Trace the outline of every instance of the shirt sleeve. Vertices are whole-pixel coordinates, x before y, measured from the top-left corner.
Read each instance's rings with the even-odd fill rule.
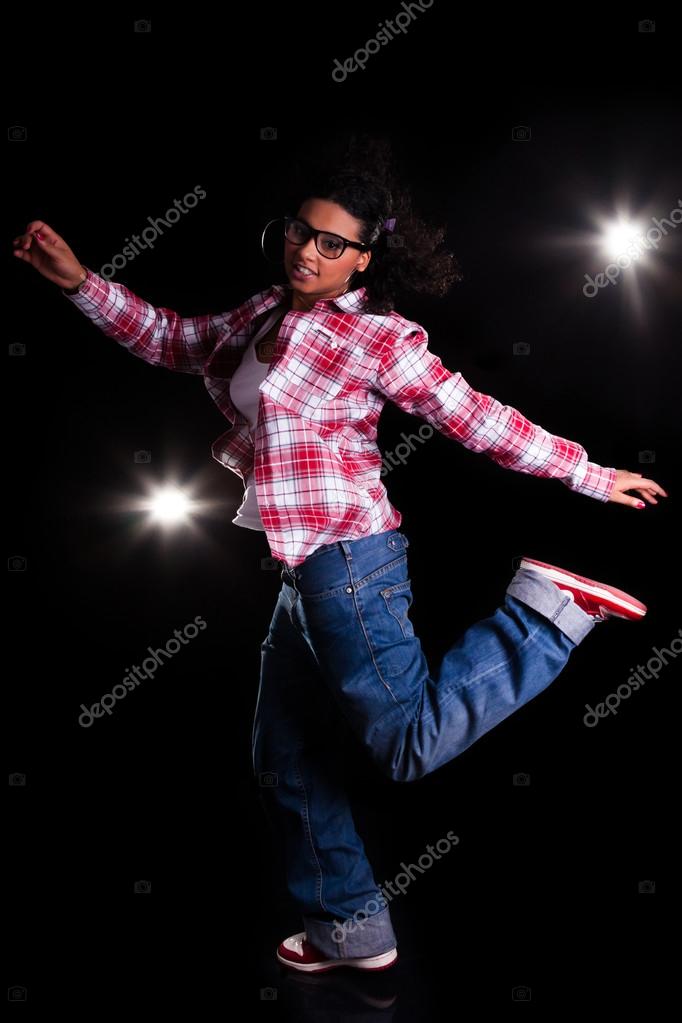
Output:
[[[123,285],[107,281],[86,267],[87,276],[77,293],[71,295],[62,290],[62,294],[86,315],[105,335],[115,340],[134,355],[152,364],[177,371],[200,374],[219,337],[231,324],[232,312],[183,318],[168,308],[157,308],[140,298]]]
[[[611,494],[616,476],[616,468],[606,468],[589,461],[586,450],[578,443],[552,434],[527,419],[518,410],[472,388],[459,372],[453,373],[444,367],[439,357],[428,350],[428,334],[422,327],[411,327],[409,331],[398,338],[384,354],[379,365],[376,389],[405,412],[419,416],[444,435],[458,441],[469,450],[484,453],[500,466],[539,477],[558,479],[571,490],[605,502]]]

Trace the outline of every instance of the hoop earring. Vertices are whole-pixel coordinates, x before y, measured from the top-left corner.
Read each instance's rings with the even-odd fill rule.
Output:
[[[278,265],[282,265],[285,263],[285,259],[277,260],[270,259],[265,250],[265,238],[268,228],[282,218],[276,218],[271,220],[266,224],[261,236],[261,248],[262,254],[266,261],[272,264]]]

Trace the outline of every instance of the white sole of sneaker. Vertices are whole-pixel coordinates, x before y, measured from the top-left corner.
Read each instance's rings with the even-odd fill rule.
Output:
[[[557,569],[534,562],[521,559],[519,566],[538,573],[548,578],[555,583],[578,587],[586,593],[628,611],[641,617],[645,615],[647,610],[645,606],[621,591],[597,585],[583,577],[575,576]]]
[[[397,959],[397,947],[385,953],[370,957],[349,958],[327,961],[323,965],[312,963],[296,963],[281,956],[278,950],[276,954],[278,960],[284,965],[303,972],[320,973],[342,966],[347,966],[368,971],[385,969],[394,963]]]

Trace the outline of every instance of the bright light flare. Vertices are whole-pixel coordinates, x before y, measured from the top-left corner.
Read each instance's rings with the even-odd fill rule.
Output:
[[[605,254],[612,260],[628,255],[638,254],[646,249],[643,245],[637,245],[637,241],[643,237],[643,225],[628,221],[620,220],[606,225],[603,236],[602,247]]]
[[[164,524],[172,525],[184,523],[189,520],[193,506],[193,502],[185,493],[175,486],[167,486],[156,491],[145,505],[150,514],[151,520]]]

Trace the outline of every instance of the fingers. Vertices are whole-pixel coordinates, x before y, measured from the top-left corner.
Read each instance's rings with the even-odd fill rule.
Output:
[[[628,470],[617,470],[617,482],[610,500],[639,509],[646,508],[646,502],[656,505],[659,503],[655,495],[669,497],[668,493],[656,481],[643,477],[641,473],[635,473]],[[634,497],[627,494],[628,490],[638,492],[644,500],[639,497]]]
[[[14,255],[26,262],[30,263],[34,266],[34,256],[46,243],[41,243],[31,234],[25,234],[14,240]]]
[[[29,233],[21,235],[13,241],[14,246],[22,250],[26,250],[29,249],[33,240],[33,235]]]
[[[628,488],[636,491],[647,501],[651,504],[657,505],[659,502],[654,495],[658,494],[666,497],[669,496],[665,490],[653,481],[642,481],[650,485],[646,486],[641,484]],[[638,498],[632,498],[622,495],[623,502],[634,506],[640,508],[644,506],[643,502]]]
[[[13,255],[18,258],[22,261],[35,267],[34,255],[34,251],[25,251],[21,249],[15,249]]]
[[[49,225],[42,221],[38,220],[31,222],[27,227],[27,233],[38,234],[50,244],[54,245],[61,241],[60,237]]]
[[[614,491],[610,499],[613,503],[617,503],[640,509],[645,507],[645,504],[639,498],[627,496],[620,492]]]
[[[34,240],[40,248],[46,245],[53,246],[58,245],[62,240],[59,235],[44,222],[39,220],[30,222],[27,226],[26,231],[13,240],[13,245],[24,250],[29,250]]]
[[[41,231],[41,228],[47,228],[43,221],[32,221],[27,226],[26,231],[12,241],[15,245],[20,243],[23,249],[27,247],[27,243],[30,244],[34,231]]]
[[[47,239],[42,233],[36,233],[34,236],[36,242],[39,248],[54,248],[57,242],[52,242]]]
[[[651,479],[645,478],[639,473],[635,473],[624,470],[621,475],[619,490],[623,491],[630,490],[638,490],[648,500],[652,500],[655,494],[666,497],[670,495],[661,486]],[[654,499],[651,503],[658,503]]]
[[[667,492],[662,487],[652,480],[641,478],[637,484],[635,489],[644,489],[653,494],[658,494],[662,496],[668,496]]]

